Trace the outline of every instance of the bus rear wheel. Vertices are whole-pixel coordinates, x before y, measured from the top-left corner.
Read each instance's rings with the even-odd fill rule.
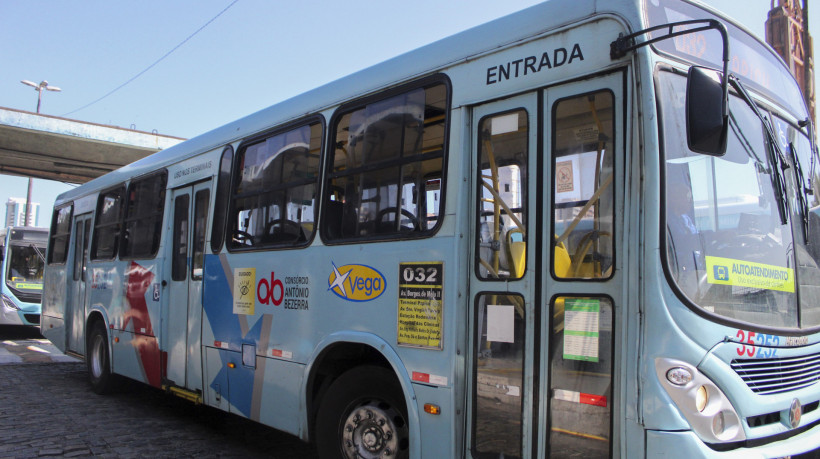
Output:
[[[319,456],[325,459],[336,458],[409,458],[409,433],[406,408],[401,390],[393,374],[384,368],[371,366],[365,366],[348,371],[332,383],[322,401],[317,414],[316,427],[316,445]]]
[[[86,361],[89,378],[93,391],[98,394],[105,394],[110,392],[113,386],[113,376],[110,371],[110,358],[108,348],[108,342],[106,330],[102,321],[96,321],[91,328],[90,334],[88,340]]]

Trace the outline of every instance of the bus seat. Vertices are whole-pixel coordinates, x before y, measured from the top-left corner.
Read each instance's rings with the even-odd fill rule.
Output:
[[[554,247],[554,271],[556,276],[563,278],[568,276],[572,263],[571,258],[566,247],[562,241]]]
[[[511,277],[518,278],[523,277],[526,266],[526,243],[523,239],[523,232],[518,228],[513,228],[506,232],[506,238],[507,264],[510,271]],[[513,240],[514,234],[520,235],[521,240]]]

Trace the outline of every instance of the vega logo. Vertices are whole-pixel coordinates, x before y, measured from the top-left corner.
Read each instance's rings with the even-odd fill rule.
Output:
[[[377,270],[369,266],[356,264],[346,265],[339,267],[332,263],[333,267],[333,271],[329,277],[328,282],[328,290],[332,292],[339,297],[348,301],[361,302],[370,301],[379,297],[384,291],[386,287],[386,282],[384,276]]]

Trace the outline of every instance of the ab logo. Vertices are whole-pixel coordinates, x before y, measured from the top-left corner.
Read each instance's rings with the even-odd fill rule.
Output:
[[[713,273],[715,280],[722,281],[729,281],[729,270],[727,266],[715,265],[713,268]]]
[[[270,272],[270,282],[264,278],[260,280],[257,286],[257,297],[260,303],[265,304],[273,303],[273,305],[278,306],[282,303],[284,295],[284,289],[282,281],[275,279],[274,272]]]

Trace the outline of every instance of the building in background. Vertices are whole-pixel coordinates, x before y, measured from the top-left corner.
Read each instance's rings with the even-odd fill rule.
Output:
[[[815,104],[813,66],[813,54],[812,39],[808,30],[808,0],[803,0],[802,8],[800,0],[771,0],[771,9],[768,14],[768,18],[765,24],[766,40],[786,62],[802,91],[812,119],[815,120]]]
[[[6,204],[6,214],[4,226],[37,226],[39,219],[40,204],[32,202],[31,205],[31,213],[30,220],[25,225],[26,205],[26,198],[9,198]]]

